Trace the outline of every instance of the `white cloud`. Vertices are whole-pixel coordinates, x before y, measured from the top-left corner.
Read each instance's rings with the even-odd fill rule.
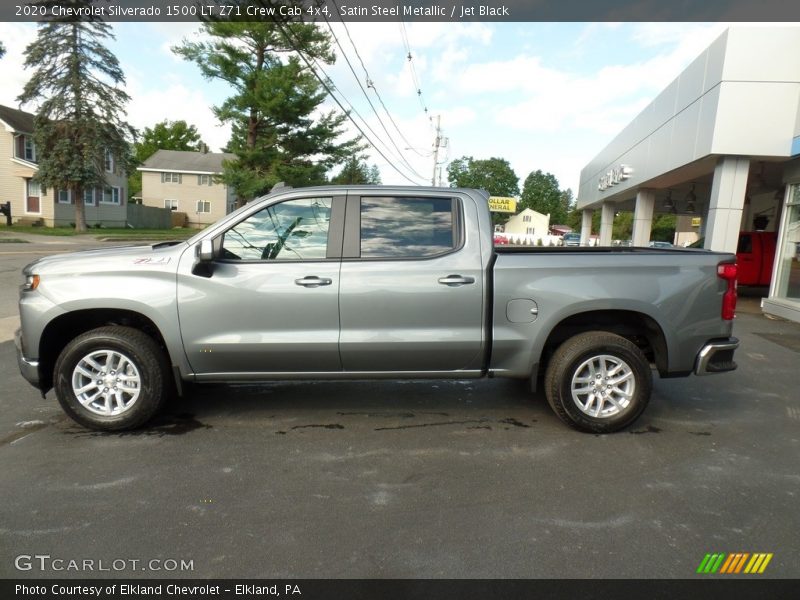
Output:
[[[211,111],[210,103],[201,90],[192,89],[181,83],[175,82],[163,87],[147,87],[135,77],[129,77],[127,89],[132,98],[128,106],[128,119],[131,124],[139,129],[150,127],[163,120],[183,120],[190,124],[197,126],[203,140],[215,152],[227,144],[230,136],[230,125],[221,126]]]
[[[24,50],[36,37],[36,28],[29,24],[0,22],[0,39],[6,48],[7,52],[0,60],[0,104],[13,107],[18,107],[17,97],[22,91],[24,86],[32,75],[32,71],[23,69],[24,57]],[[26,106],[25,109],[32,110],[31,106]]]

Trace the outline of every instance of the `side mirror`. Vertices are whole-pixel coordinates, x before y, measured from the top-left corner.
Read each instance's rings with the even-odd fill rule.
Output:
[[[200,262],[208,262],[212,261],[214,257],[214,253],[213,240],[209,239],[205,239],[200,242],[197,253],[197,257]]]

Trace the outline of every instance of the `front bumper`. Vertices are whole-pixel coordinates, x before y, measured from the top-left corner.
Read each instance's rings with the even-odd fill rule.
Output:
[[[16,349],[18,366],[23,377],[35,387],[40,388],[39,362],[27,359],[24,355],[22,341],[22,329],[16,329],[14,337],[15,345]]]
[[[731,338],[711,340],[701,349],[696,359],[694,371],[695,375],[706,375],[732,371],[736,369],[737,365],[733,359],[733,355],[739,344],[738,338]]]

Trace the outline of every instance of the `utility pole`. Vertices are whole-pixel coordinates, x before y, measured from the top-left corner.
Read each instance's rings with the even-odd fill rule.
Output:
[[[441,115],[437,115],[436,120],[436,125],[434,145],[433,156],[433,173],[431,182],[434,187],[436,185],[437,169],[438,157],[438,153],[441,142],[441,132],[440,125]]]

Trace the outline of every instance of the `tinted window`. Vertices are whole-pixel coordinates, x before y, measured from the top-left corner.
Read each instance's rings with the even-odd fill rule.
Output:
[[[435,256],[455,248],[453,202],[450,198],[412,198],[364,197],[361,201],[361,258],[395,258]]]
[[[752,239],[750,235],[741,235],[738,242],[737,253],[752,253]]]
[[[252,215],[229,230],[224,234],[222,258],[237,260],[317,260],[326,258],[327,242],[332,198],[306,198],[283,202],[266,208]]]

